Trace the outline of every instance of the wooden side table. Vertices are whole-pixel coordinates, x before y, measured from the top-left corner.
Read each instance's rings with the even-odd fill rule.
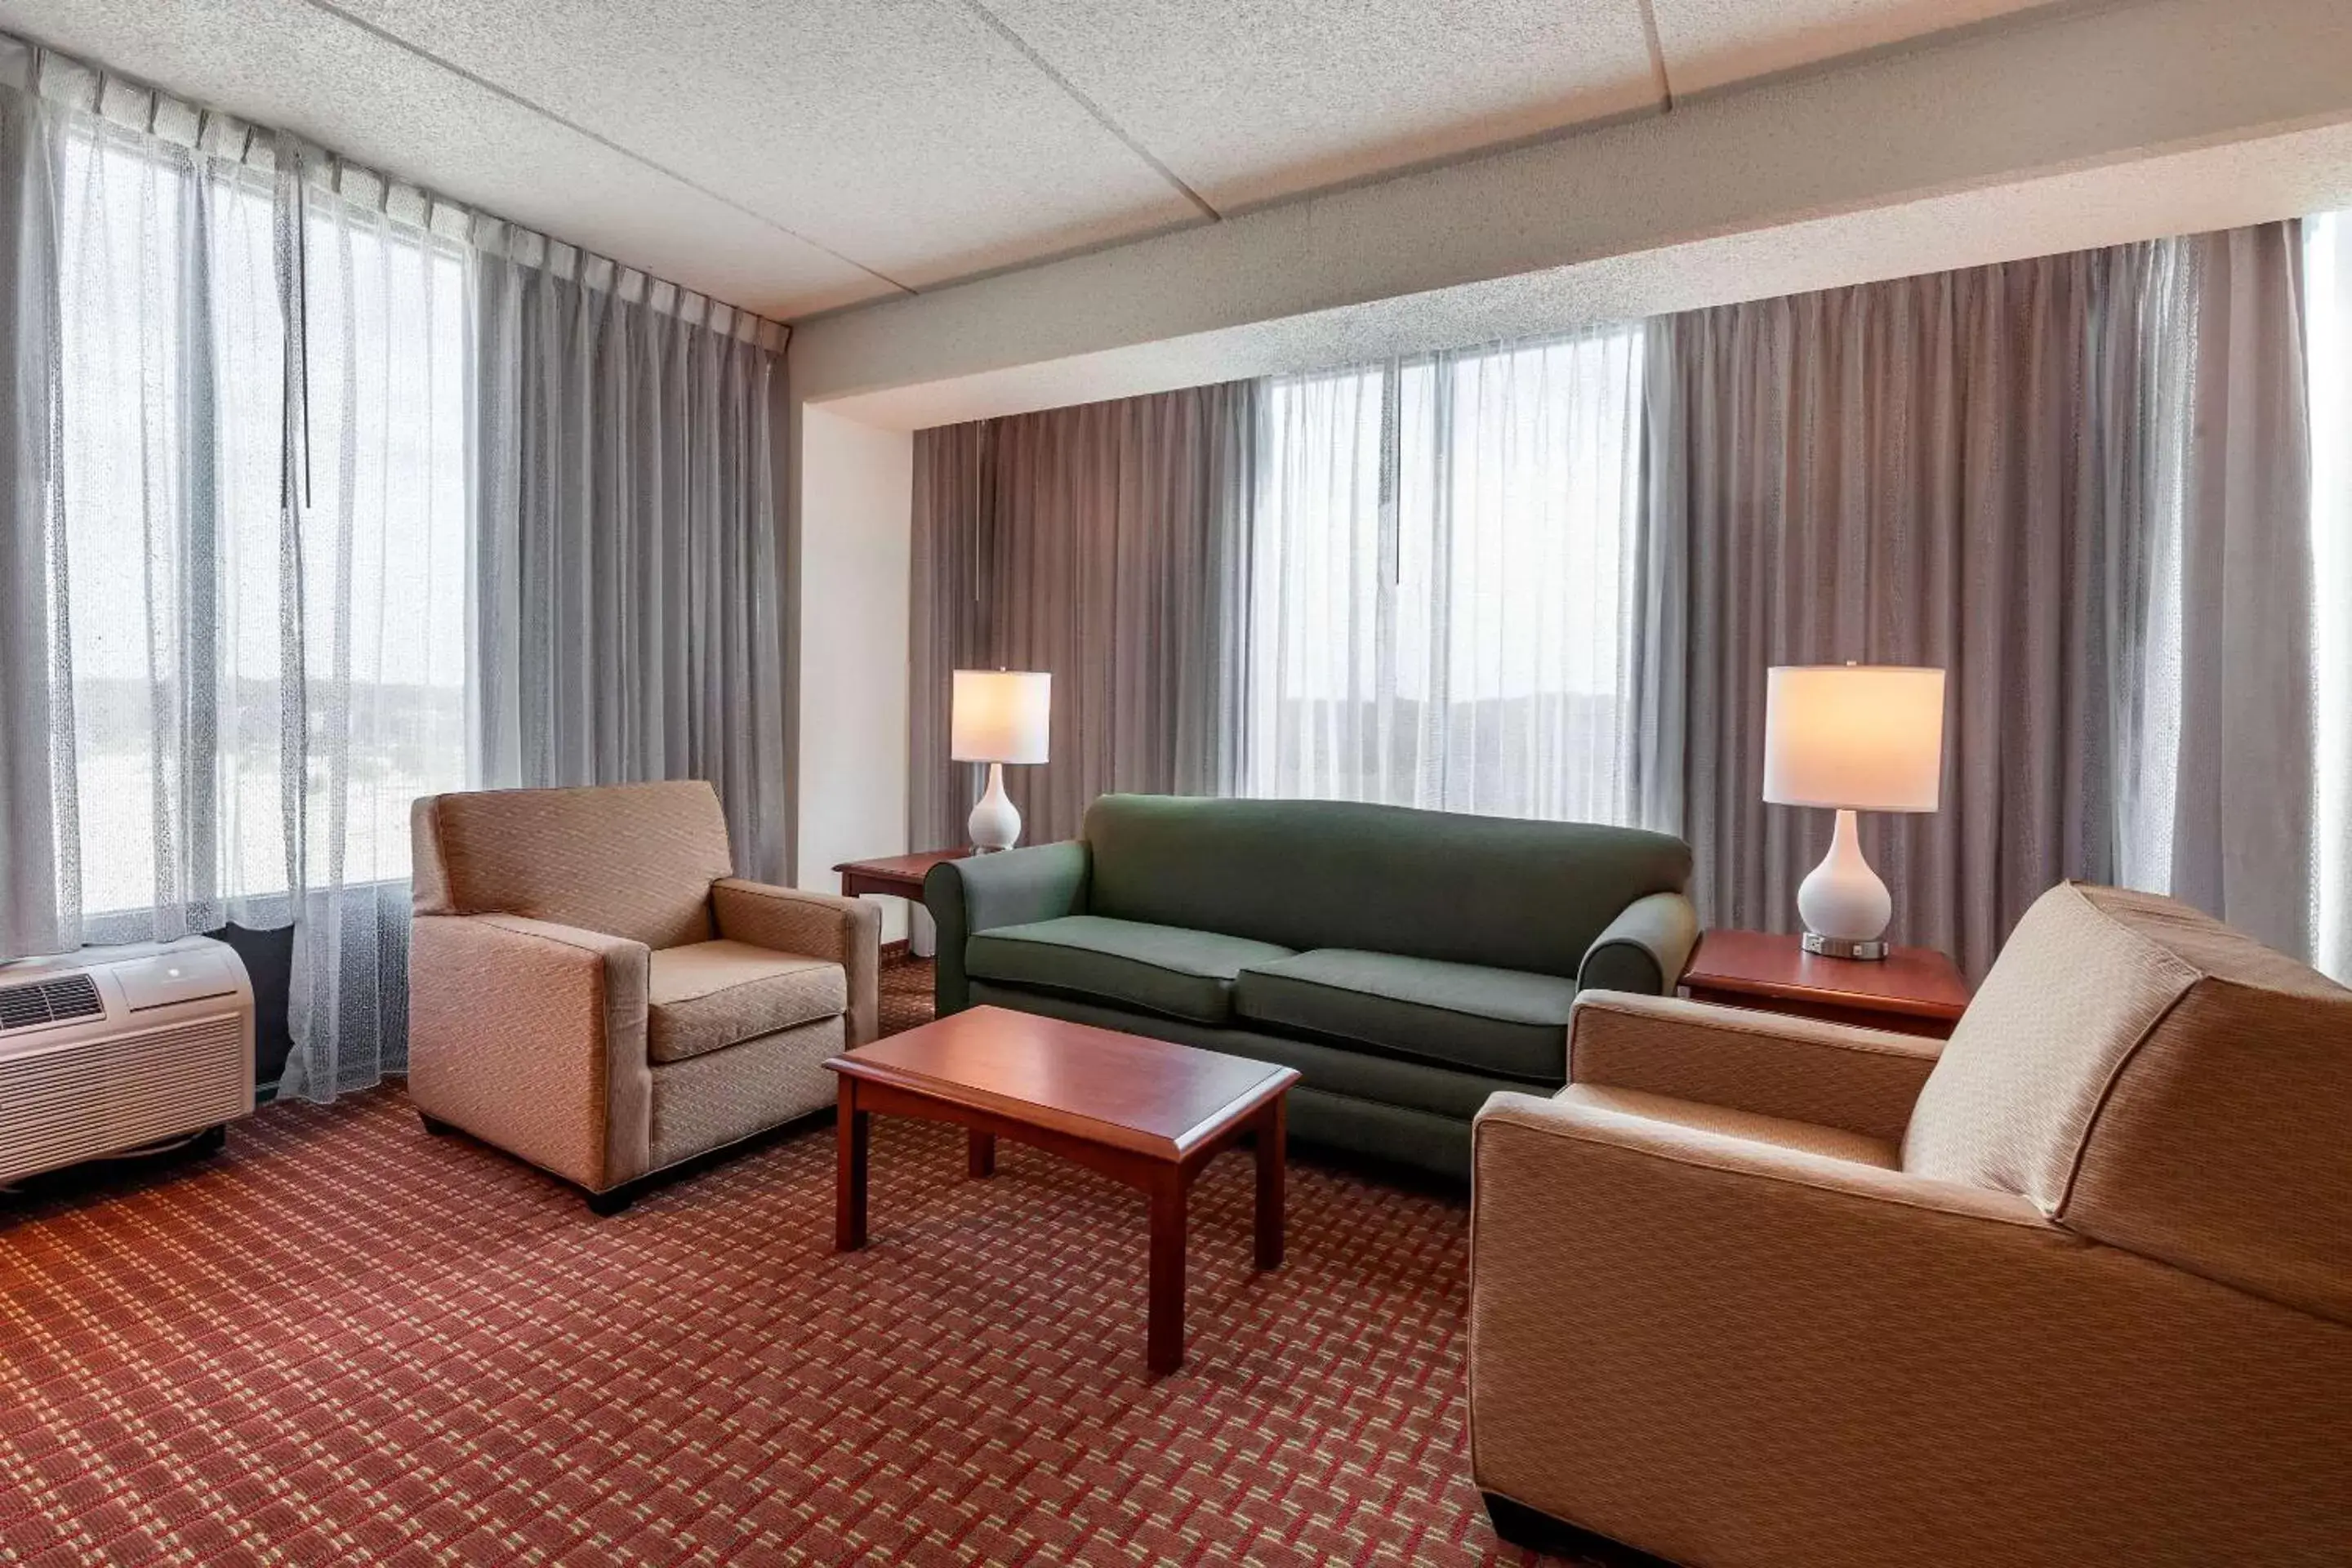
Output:
[[[1695,1000],[1946,1039],[1969,1000],[1969,987],[1949,957],[1928,948],[1895,947],[1885,960],[1863,961],[1820,956],[1804,952],[1800,937],[1736,930],[1705,931],[1680,980],[1684,994]]]
[[[923,881],[933,865],[970,857],[975,851],[966,847],[920,852],[841,863],[833,868],[841,878],[841,894],[845,897],[873,894],[901,897],[919,903],[923,897]]]
[[[843,896],[882,895],[906,899],[912,907],[908,914],[907,951],[917,957],[929,957],[935,953],[932,929],[923,907],[923,882],[933,865],[966,858],[976,852],[968,847],[845,862],[835,866]]]

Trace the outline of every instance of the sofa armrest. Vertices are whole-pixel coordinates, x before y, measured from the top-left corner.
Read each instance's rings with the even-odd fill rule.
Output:
[[[781,952],[835,960],[844,967],[849,997],[845,1046],[854,1047],[877,1038],[878,1025],[878,972],[881,919],[879,907],[868,901],[730,878],[719,879],[712,887],[713,913],[721,937]]]
[[[464,1130],[594,1193],[645,1175],[649,1163],[651,1082],[646,1047],[646,986],[650,952],[646,943],[581,929],[505,915],[415,916],[411,926],[408,1091],[419,1111]]]
[[[940,862],[926,876],[923,901],[936,926],[936,1012],[941,1017],[969,1005],[969,981],[964,968],[965,944],[972,934],[999,927],[1034,922],[1085,912],[1091,855],[1084,840],[1069,840]]]
[[[2307,1560],[2352,1493],[2316,1455],[2315,1427],[2352,1434],[2352,1339],[2336,1325],[2064,1232],[2025,1199],[1569,1102],[1507,1093],[1490,1099],[1475,1125],[1469,1335],[1470,1437],[1478,1488],[1675,1561],[1874,1563],[1916,1561],[1923,1540],[1941,1563],[2077,1562],[2091,1542],[2111,1561]]]
[[[1588,949],[1579,966],[1578,987],[1663,995],[1673,994],[1698,936],[1698,922],[1691,900],[1680,892],[1663,892],[1640,898],[1625,908]]]
[[[1613,993],[1580,994],[1570,1024],[1569,1081],[1605,1085],[1853,1131],[1892,1143],[1902,1140],[1914,1104],[1941,1050],[1940,1042],[1916,1037],[1673,998]]]

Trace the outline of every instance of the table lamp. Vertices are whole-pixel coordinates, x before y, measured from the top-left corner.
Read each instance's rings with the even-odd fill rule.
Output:
[[[1769,804],[1834,808],[1837,814],[1832,848],[1799,887],[1798,906],[1806,928],[1802,946],[1809,952],[1848,959],[1882,960],[1889,951],[1884,937],[1893,910],[1890,892],[1862,854],[1856,828],[1856,811],[1933,812],[1938,808],[1942,759],[1945,671],[1934,668],[1847,664],[1843,666],[1774,667],[1768,671],[1763,797]]]
[[[1003,789],[1003,766],[1007,763],[1041,763],[1048,760],[1050,673],[959,669],[952,672],[950,758],[955,761],[989,763],[987,787],[970,816],[968,830],[971,847],[982,852],[1009,848],[1018,840],[1022,818]]]

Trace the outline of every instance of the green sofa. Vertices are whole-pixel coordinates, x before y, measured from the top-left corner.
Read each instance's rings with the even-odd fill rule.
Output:
[[[1290,1101],[1294,1135],[1467,1179],[1472,1119],[1492,1091],[1558,1088],[1565,1081],[1567,1023],[1580,988],[1670,994],[1697,931],[1685,889],[1692,853],[1677,837],[1632,829],[1450,814],[1353,803],[1104,795],[1087,810],[1081,838],[939,864],[927,876],[924,900],[938,927],[937,1003],[940,1016],[982,1003],[1093,1024],[1292,1066],[1304,1075]]]

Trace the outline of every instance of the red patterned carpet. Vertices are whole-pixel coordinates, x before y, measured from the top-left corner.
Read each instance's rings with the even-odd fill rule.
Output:
[[[1465,1207],[1302,1160],[1291,1178],[1288,1268],[1267,1277],[1249,1269],[1250,1165],[1228,1154],[1204,1176],[1194,1201],[1188,1367],[1158,1384],[1142,1376],[1144,1228],[1139,1199],[1047,1155],[1006,1144],[993,1183],[965,1181],[959,1133],[877,1118],[870,1251],[832,1253],[830,1126],[800,1130],[600,1220],[558,1184],[467,1140],[426,1138],[396,1087],[327,1108],[267,1107],[216,1160],[70,1195],[0,1204],[0,1563],[1471,1563],[1530,1560],[1496,1542],[1468,1481],[1463,1422]],[[893,966],[893,1017],[921,1016],[920,965]]]

